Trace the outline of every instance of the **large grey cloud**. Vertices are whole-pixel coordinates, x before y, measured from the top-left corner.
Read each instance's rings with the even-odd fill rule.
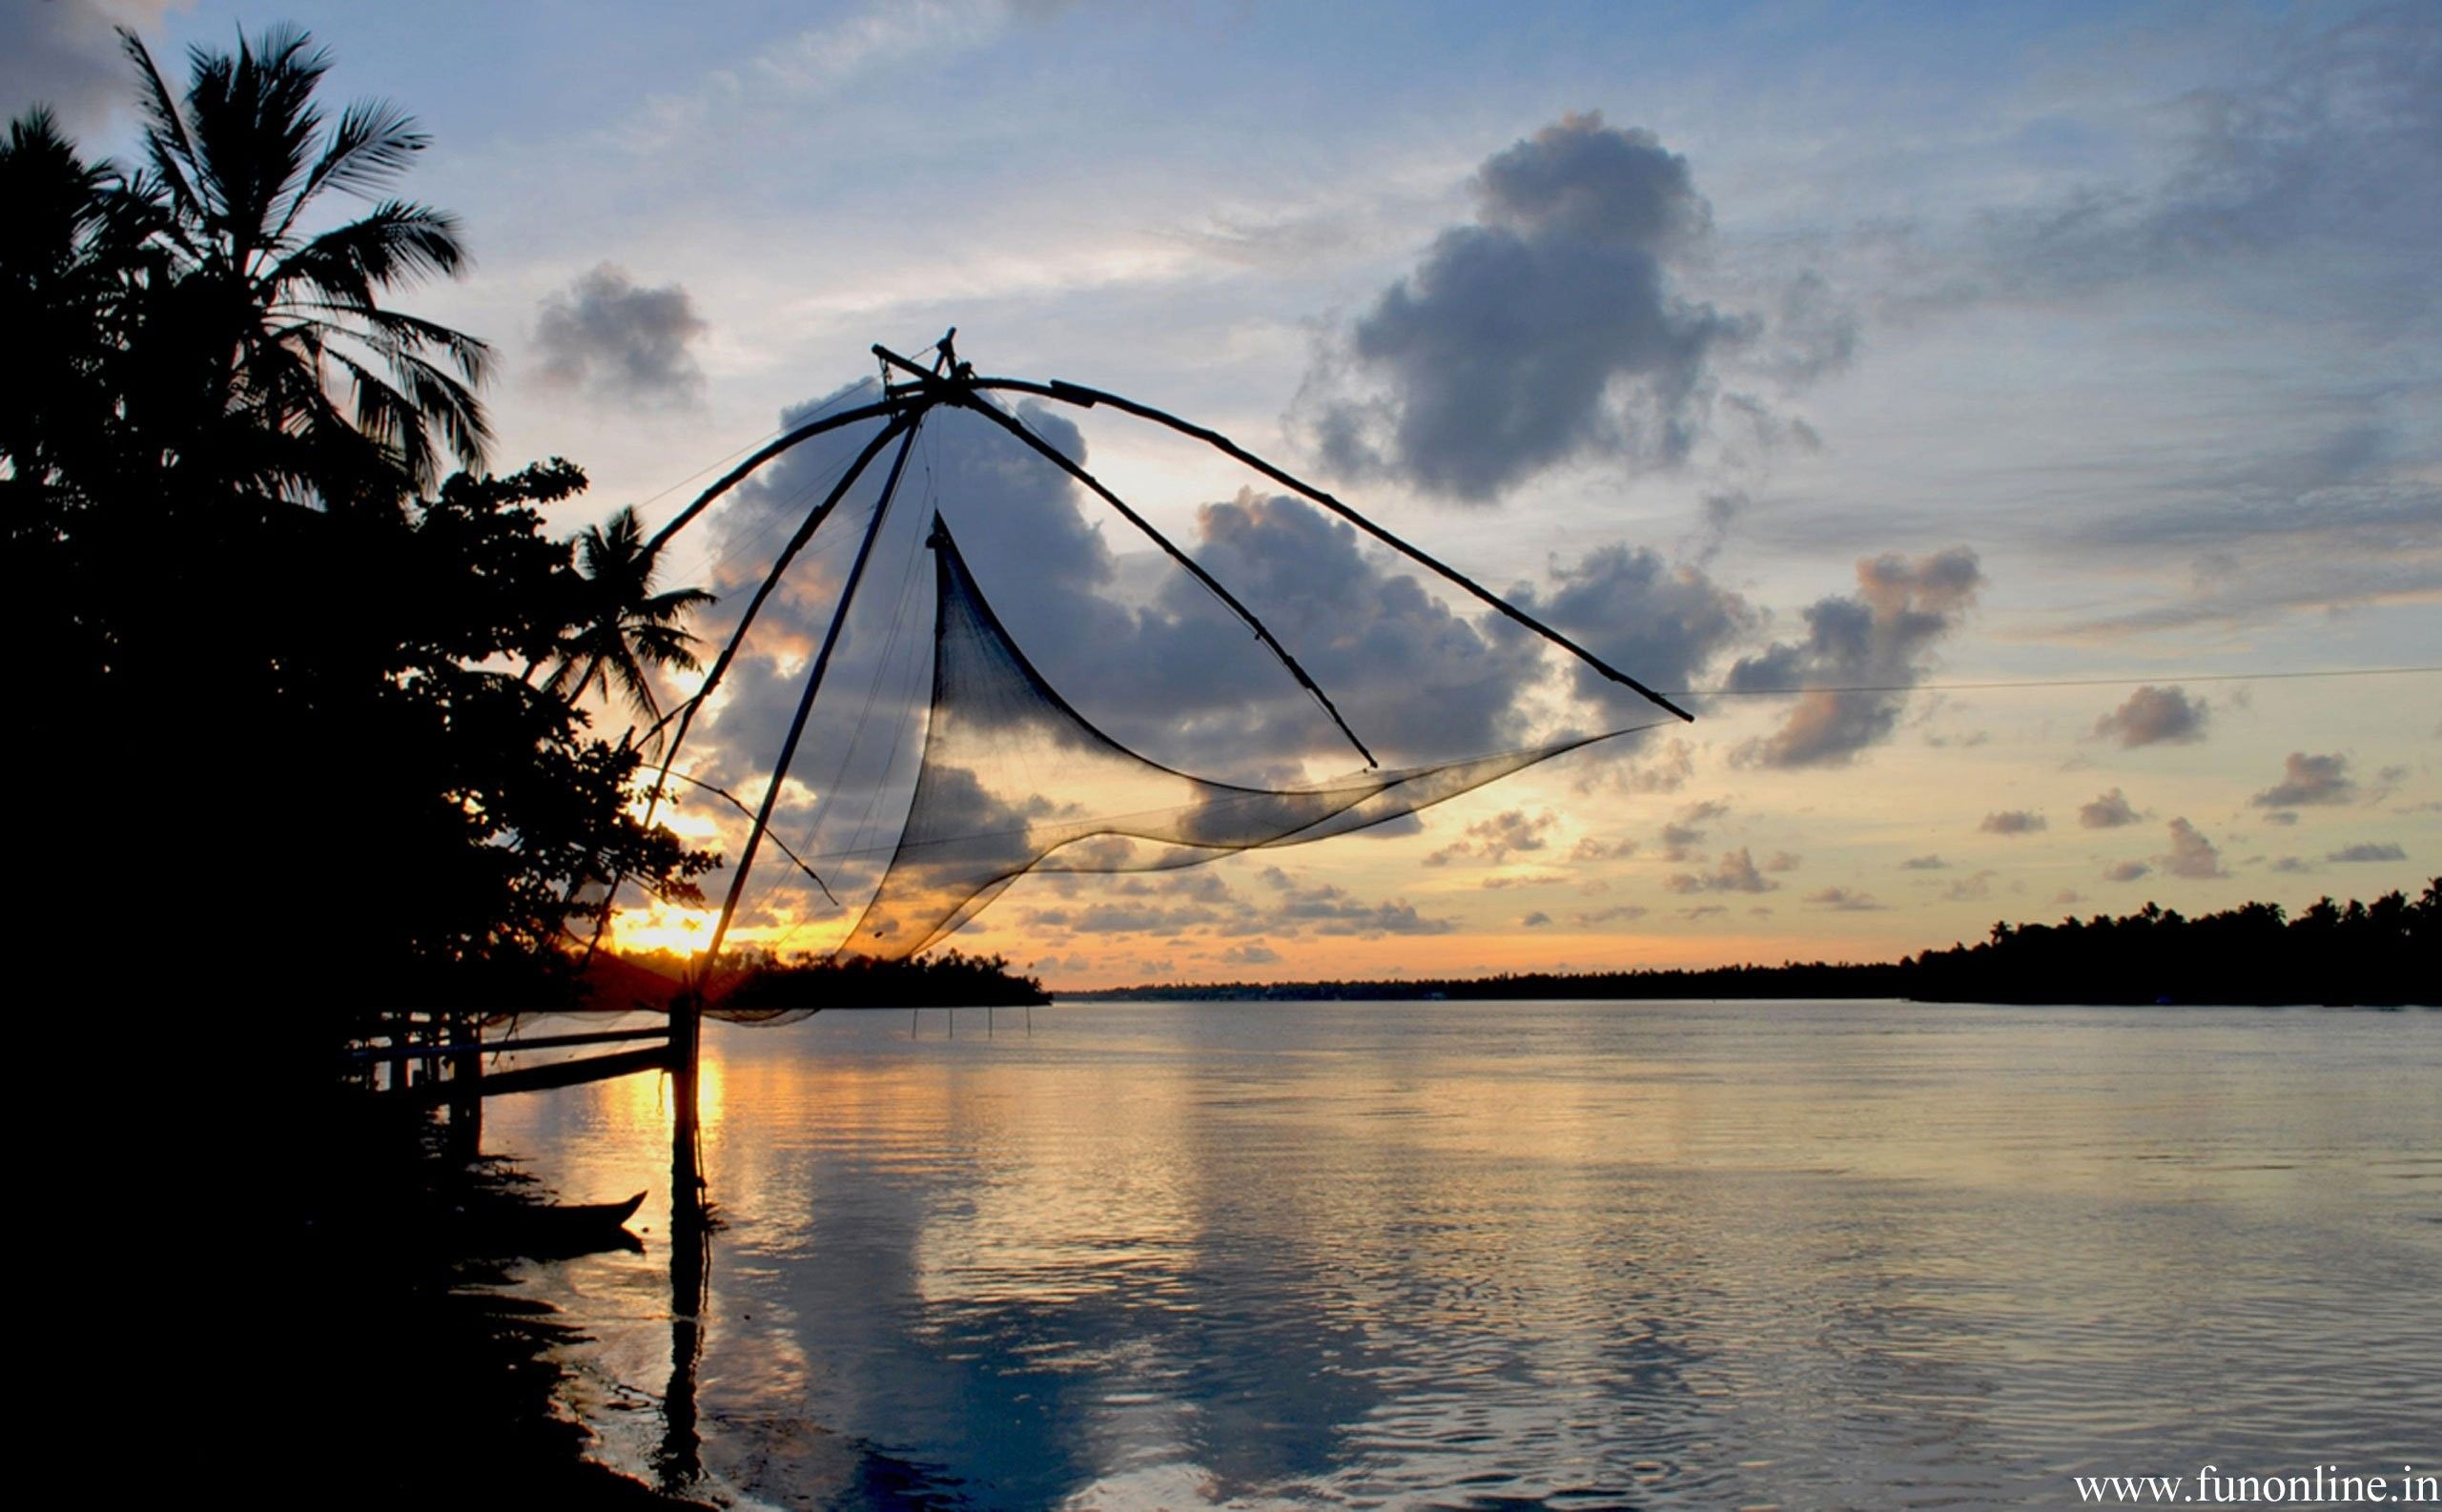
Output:
[[[698,400],[705,379],[690,349],[709,331],[682,284],[643,287],[624,269],[605,261],[543,300],[535,334],[545,382],[618,402],[666,407],[688,405]]]
[[[1961,624],[1985,580],[1972,549],[1956,546],[1914,561],[1892,553],[1857,562],[1858,593],[1825,598],[1801,611],[1809,631],[1804,641],[1775,644],[1765,652],[1735,663],[1729,683],[1734,690],[1816,689],[1800,694],[1775,732],[1740,749],[1737,760],[1770,766],[1796,767],[1843,765],[1894,731],[1909,686],[1920,681],[1934,648]],[[1898,691],[1835,692],[1837,686]]]
[[[1443,231],[1413,271],[1385,291],[1309,379],[1307,415],[1328,461],[1348,474],[1387,473],[1451,499],[1486,501],[1549,465],[1594,455],[1665,465],[1684,458],[1705,424],[1718,356],[1757,337],[1765,321],[1689,297],[1678,275],[1700,255],[1712,220],[1686,161],[1646,130],[1611,127],[1591,112],[1568,115],[1486,161],[1475,179],[1476,219]],[[1786,342],[1810,354],[1775,359],[1794,375],[1844,359],[1855,335],[1816,282],[1791,293]]]
[[[2114,740],[2124,747],[2133,748],[2157,744],[2190,744],[2204,740],[2210,707],[2206,699],[2190,699],[2181,687],[2144,685],[2135,690],[2124,702],[2097,720],[2095,735]]]
[[[133,103],[135,73],[124,55],[113,28],[124,26],[141,34],[154,28],[174,0],[13,0],[0,9],[0,114],[10,120],[37,105],[48,105],[70,133],[89,133],[105,126],[115,110]]]
[[[1721,651],[1755,629],[1759,618],[1742,596],[1718,584],[1695,564],[1672,565],[1652,549],[1614,545],[1596,548],[1574,564],[1553,563],[1557,587],[1546,596],[1529,587],[1516,595],[1517,602],[1611,664],[1654,688],[1669,689],[1689,687]],[[1573,674],[1578,696],[1597,702],[1629,697],[1589,666],[1577,663]]]

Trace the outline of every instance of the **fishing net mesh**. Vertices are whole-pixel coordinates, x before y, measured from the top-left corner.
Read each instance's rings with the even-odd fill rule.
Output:
[[[1249,849],[1306,844],[1396,819],[1573,749],[1629,732],[1620,730],[1488,756],[1402,769],[1365,771],[1277,788],[1243,787],[1194,777],[1135,753],[1089,723],[1045,681],[1003,629],[936,514],[932,533],[936,590],[934,674],[926,741],[902,834],[874,896],[839,949],[841,956],[903,959],[938,943],[1027,872],[1107,872],[1174,869]]]

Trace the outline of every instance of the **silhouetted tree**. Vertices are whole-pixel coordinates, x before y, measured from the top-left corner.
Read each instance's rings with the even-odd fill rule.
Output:
[[[391,291],[461,272],[467,259],[453,216],[413,202],[380,196],[366,215],[318,228],[318,213],[333,192],[370,198],[386,191],[428,142],[408,115],[383,100],[353,102],[331,123],[315,96],[330,62],[302,31],[274,26],[230,53],[194,48],[184,95],[174,94],[138,37],[120,33],[138,75],[148,172],[129,186],[156,210],[147,320],[164,330],[176,356],[159,415],[170,439],[199,450],[187,460],[339,505],[399,473],[419,488],[438,483],[441,448],[466,468],[481,465],[488,427],[471,386],[482,378],[487,348],[475,338],[382,303]]]
[[[606,701],[615,685],[636,711],[652,723],[661,716],[648,669],[694,670],[699,664],[691,649],[692,638],[677,623],[687,612],[713,602],[713,595],[694,587],[654,592],[657,561],[632,507],[622,507],[604,526],[588,527],[577,541],[579,586],[572,632],[557,650],[557,664],[545,685],[574,703],[597,687]]]
[[[0,407],[0,494],[11,576],[36,584],[22,699],[33,716],[6,766],[67,952],[173,980],[240,942],[265,959],[253,990],[264,1002],[534,1002],[550,996],[579,881],[617,873],[681,899],[711,859],[628,812],[639,755],[596,736],[573,700],[513,672],[575,645],[605,679],[687,654],[676,618],[704,596],[650,590],[650,562],[617,524],[589,538],[585,572],[539,512],[582,491],[583,472],[557,460],[503,478],[441,470],[481,460],[482,344],[387,303],[393,293],[466,266],[452,218],[387,193],[425,141],[396,107],[368,101],[328,116],[315,98],[329,63],[301,31],[276,28],[224,51],[194,50],[185,91],[175,94],[140,41],[126,37],[143,115],[142,168],[85,162],[43,110],[20,117],[0,145],[0,328],[11,331],[24,402]],[[376,200],[353,219],[327,213],[336,192]]]

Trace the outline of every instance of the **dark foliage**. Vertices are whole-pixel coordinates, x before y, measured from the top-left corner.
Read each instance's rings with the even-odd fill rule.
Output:
[[[1037,979],[1015,973],[1001,955],[971,956],[953,949],[931,956],[887,961],[867,957],[767,964],[753,970],[719,1005],[722,1011],[876,1008],[1016,1006],[1047,1003],[1052,1000]]]
[[[376,101],[326,117],[314,97],[328,63],[300,32],[273,30],[226,53],[196,50],[184,94],[174,94],[139,43],[127,41],[144,123],[142,167],[86,162],[40,109],[11,122],[0,157],[0,328],[11,332],[12,402],[0,406],[0,533],[11,579],[34,585],[8,775],[31,841],[16,885],[37,894],[71,959],[104,964],[130,995],[193,992],[210,961],[251,1002],[308,1005],[327,1024],[335,1004],[536,1006],[561,995],[564,940],[586,883],[616,873],[682,898],[712,860],[628,812],[641,754],[590,729],[583,678],[537,685],[533,673],[570,659],[631,688],[643,664],[685,659],[676,615],[702,595],[652,591],[650,553],[549,538],[540,511],[583,490],[584,474],[559,460],[503,478],[468,471],[436,483],[440,457],[481,461],[482,343],[387,306],[388,293],[465,265],[452,219],[382,194],[424,143],[407,116]],[[356,219],[332,217],[333,190],[371,202]]]

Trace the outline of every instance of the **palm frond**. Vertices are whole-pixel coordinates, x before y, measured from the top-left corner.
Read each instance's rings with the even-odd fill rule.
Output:
[[[200,217],[204,208],[193,179],[199,172],[195,146],[179,108],[143,41],[131,29],[117,28],[123,50],[139,73],[138,108],[145,124],[145,145],[148,159],[163,183],[180,215]]]
[[[299,204],[326,188],[361,194],[399,176],[430,142],[430,137],[416,128],[415,120],[387,100],[360,100],[348,106],[330,136],[321,156],[299,188]]]
[[[273,290],[300,285],[342,306],[372,308],[376,291],[438,276],[456,276],[470,260],[459,236],[459,221],[443,212],[408,202],[384,201],[364,216],[313,237],[273,263],[261,276]]]

